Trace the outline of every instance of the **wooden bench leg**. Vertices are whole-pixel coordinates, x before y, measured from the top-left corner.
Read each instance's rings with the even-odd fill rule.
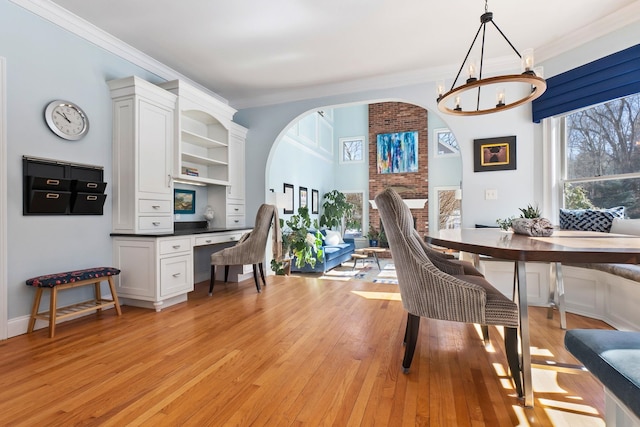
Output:
[[[101,281],[99,278],[94,284],[94,286],[95,298],[98,303],[100,303],[102,299],[101,294],[101,288],[100,283],[101,285]],[[97,308],[97,313],[100,312],[102,312],[102,308],[100,307]]]
[[[114,283],[112,275],[107,277],[111,294],[114,302],[114,306],[119,317],[120,316],[122,315],[121,310]]]
[[[55,329],[57,313],[56,311],[57,307],[57,287],[51,287],[50,290],[50,299],[49,322],[49,338],[53,338],[55,333]]]
[[[28,333],[32,333],[33,332],[36,320],[36,316],[38,313],[39,308],[43,291],[43,288],[37,288],[32,309],[31,316],[28,327]]]

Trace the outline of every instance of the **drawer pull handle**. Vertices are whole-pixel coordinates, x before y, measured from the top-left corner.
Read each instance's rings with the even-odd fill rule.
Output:
[[[152,222],[152,225],[157,226],[161,225],[160,224],[160,222]]]
[[[87,188],[92,188],[94,189],[98,187],[99,186],[95,183],[87,183]]]
[[[55,179],[47,179],[46,182],[47,185],[59,185],[60,183],[60,181]]]
[[[239,220],[234,220],[234,223],[239,223]]]
[[[93,201],[97,200],[97,196],[87,196],[87,201]]]
[[[152,208],[155,209],[159,209],[160,207],[160,205],[152,205]]]
[[[55,193],[47,193],[46,196],[47,199],[58,199],[60,195]]]
[[[173,277],[178,277],[182,274],[180,273],[177,273],[173,274]]]
[[[175,249],[178,249],[182,246],[180,245],[173,245],[172,247]]]
[[[213,242],[212,241],[211,239],[208,239],[204,242],[209,243]]]
[[[239,212],[239,208],[238,208],[233,209],[237,212],[238,210]]]

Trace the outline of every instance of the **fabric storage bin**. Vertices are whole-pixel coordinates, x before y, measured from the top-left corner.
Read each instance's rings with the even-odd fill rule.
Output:
[[[78,192],[73,194],[71,205],[71,214],[96,214],[103,215],[103,206],[106,198],[105,194]]]
[[[66,213],[70,200],[71,192],[67,191],[57,191],[35,190],[30,190],[29,211],[30,213],[61,214]]]

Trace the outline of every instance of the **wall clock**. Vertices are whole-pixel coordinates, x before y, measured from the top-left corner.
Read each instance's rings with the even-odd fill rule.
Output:
[[[62,138],[69,140],[78,140],[85,136],[89,129],[89,123],[88,118],[82,109],[72,102],[60,100],[56,100],[49,103],[45,110],[45,120],[50,129],[57,135]]]

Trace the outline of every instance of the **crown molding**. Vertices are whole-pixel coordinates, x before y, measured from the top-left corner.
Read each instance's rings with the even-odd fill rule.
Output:
[[[542,62],[560,55],[570,50],[632,24],[640,21],[640,1],[636,1],[608,15],[603,17],[587,26],[583,27],[553,41],[536,49],[536,62]],[[629,46],[637,44],[637,40],[629,40]]]
[[[54,3],[48,0],[8,0],[11,2],[48,21],[108,51],[168,81],[179,79],[187,82],[228,105],[228,100],[224,98],[146,54],[138,50],[103,30]]]

